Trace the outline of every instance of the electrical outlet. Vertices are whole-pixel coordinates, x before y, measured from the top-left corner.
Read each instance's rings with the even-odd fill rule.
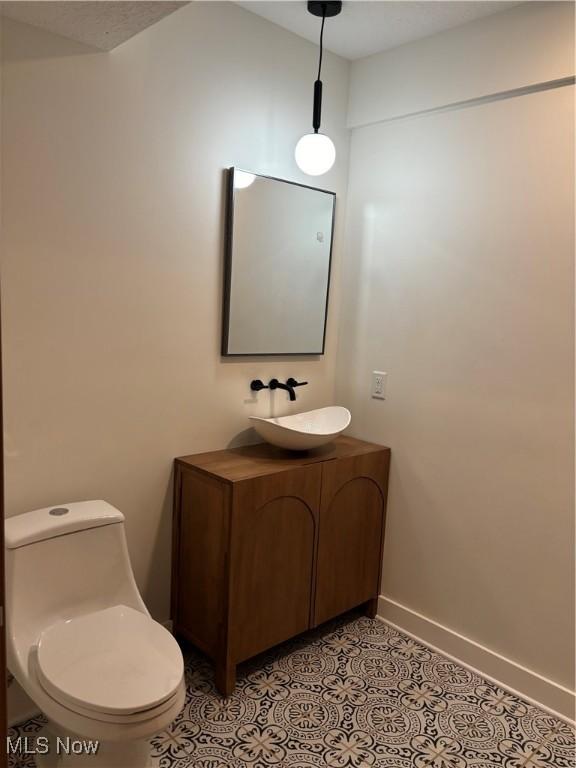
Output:
[[[380,371],[372,371],[372,385],[371,394],[372,398],[381,399],[386,399],[385,391],[386,389],[386,383],[387,373]]]

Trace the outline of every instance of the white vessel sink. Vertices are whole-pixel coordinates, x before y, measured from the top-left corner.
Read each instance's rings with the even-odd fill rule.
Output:
[[[307,450],[324,445],[332,441],[349,426],[351,419],[351,414],[346,408],[338,406],[331,406],[297,414],[274,418],[249,417],[253,427],[264,440],[276,446],[292,450]]]

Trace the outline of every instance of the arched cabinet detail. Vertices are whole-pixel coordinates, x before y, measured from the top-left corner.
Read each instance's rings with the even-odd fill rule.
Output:
[[[176,460],[174,491],[172,585],[172,617],[175,635],[196,645],[214,660],[217,687],[225,696],[234,691],[236,664],[356,606],[364,605],[368,613],[374,613],[379,590],[390,449],[342,436],[328,447],[296,455],[265,444],[183,457]]]
[[[388,469],[388,454],[380,452],[324,465],[320,512],[320,532],[317,559],[317,573],[315,595],[315,625],[319,624],[362,603],[370,603],[366,609],[370,615],[375,615],[377,595],[379,591],[386,506],[386,492],[385,481]]]
[[[231,543],[230,606],[230,626],[243,627],[234,639],[234,654],[236,658],[246,659],[308,629],[312,602],[312,572],[317,530],[317,514],[320,485],[320,467],[315,466],[299,471],[264,479],[260,478],[239,486],[235,494],[238,510],[234,523],[235,534]],[[270,496],[263,505],[257,497],[265,493]]]

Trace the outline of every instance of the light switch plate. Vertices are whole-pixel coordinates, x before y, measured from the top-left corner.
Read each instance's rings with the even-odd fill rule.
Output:
[[[372,371],[372,381],[371,394],[372,398],[379,399],[386,399],[386,383],[387,373],[382,371]]]

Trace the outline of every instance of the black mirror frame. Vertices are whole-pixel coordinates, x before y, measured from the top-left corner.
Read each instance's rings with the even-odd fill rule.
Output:
[[[222,332],[221,353],[222,357],[283,357],[306,356],[311,357],[324,355],[325,351],[333,251],[336,208],[336,193],[328,190],[272,176],[256,173],[235,167],[230,167],[226,172],[226,182],[227,186],[226,195],[224,274],[224,282],[222,316]],[[333,199],[332,208],[332,216],[325,310],[321,350],[312,352],[296,352],[234,353],[228,351],[230,314],[230,306],[233,248],[234,206],[234,172],[248,173],[258,177],[281,182],[332,195]]]

